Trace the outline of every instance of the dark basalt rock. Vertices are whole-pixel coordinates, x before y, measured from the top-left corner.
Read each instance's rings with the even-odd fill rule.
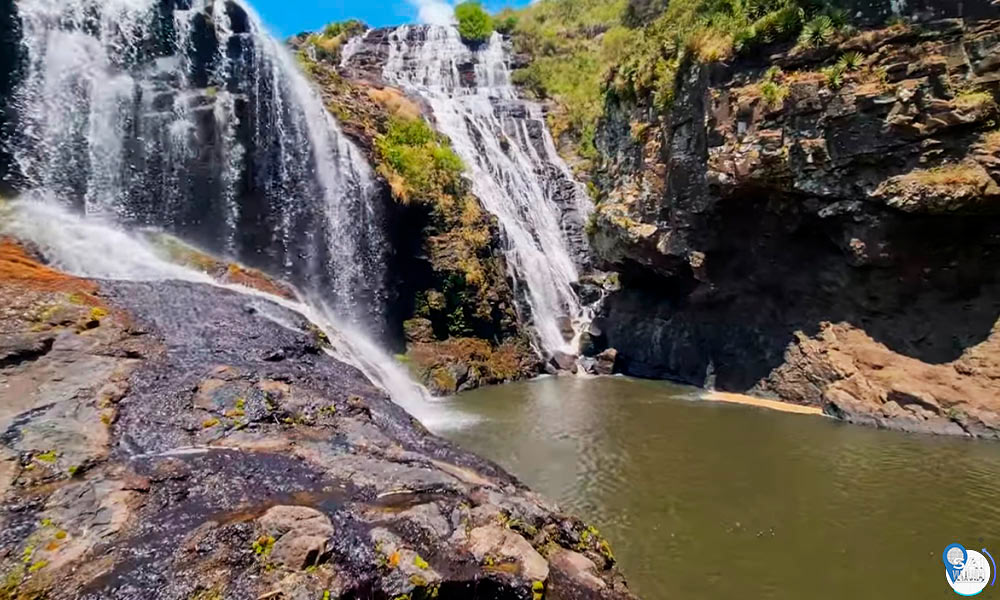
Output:
[[[97,324],[85,334],[61,324],[85,321],[92,307],[67,301],[67,294],[16,282],[0,281],[0,296],[18,311],[0,313],[0,331],[34,330],[45,339],[12,341],[0,371],[3,385],[30,391],[6,403],[0,418],[0,541],[6,593],[54,598],[129,599],[155,594],[164,599],[291,597],[359,597],[528,598],[543,585],[547,596],[565,598],[631,598],[605,546],[582,522],[561,514],[494,465],[431,435],[354,369],[326,354],[314,328],[297,313],[262,299],[211,286],[178,282],[88,282],[65,278],[61,289],[83,289],[80,299],[102,305]]]
[[[610,103],[596,137],[605,161],[597,181],[607,199],[599,206],[593,243],[604,263],[621,270],[623,289],[605,301],[605,332],[624,373],[703,385],[711,378],[720,390],[755,393],[822,407],[845,420],[919,431],[995,437],[1000,429],[1000,391],[990,373],[1000,362],[996,325],[1000,311],[1000,283],[996,278],[1000,230],[994,218],[1000,202],[998,148],[985,137],[996,114],[997,64],[985,57],[1000,51],[1000,21],[948,20],[867,32],[828,50],[831,57],[856,48],[867,54],[865,69],[884,69],[885,81],[861,81],[862,74],[848,76],[843,89],[830,90],[815,72],[824,66],[822,55],[788,51],[771,58],[792,68],[779,80],[789,93],[780,106],[767,106],[758,89],[767,64],[753,58],[724,67],[685,65],[680,72],[675,103],[665,122],[637,140],[630,137],[631,123],[651,121],[650,106],[640,103]],[[958,85],[982,90],[981,104],[965,104],[952,92]],[[916,3],[937,10],[979,10],[976,3]],[[898,390],[900,381],[908,381],[912,389]],[[899,401],[917,396],[928,402]],[[874,39],[879,52],[864,45]]]

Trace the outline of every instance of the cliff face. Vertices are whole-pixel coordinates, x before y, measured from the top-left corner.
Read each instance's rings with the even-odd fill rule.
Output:
[[[797,403],[822,405],[828,412],[844,419],[906,429],[1000,437],[1000,289],[995,275],[1000,243],[1000,134],[996,130],[1000,27],[998,10],[987,3],[924,2],[917,14],[977,17],[926,21],[866,31],[818,49],[775,48],[727,65],[682,64],[675,101],[668,115],[660,115],[641,102],[609,104],[597,140],[605,162],[596,179],[603,194],[591,239],[603,262],[622,271],[624,290],[607,301],[604,327],[628,374],[681,380],[726,390],[773,395]]]

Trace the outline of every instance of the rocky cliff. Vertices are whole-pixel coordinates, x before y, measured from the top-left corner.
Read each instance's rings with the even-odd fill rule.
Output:
[[[624,290],[607,301],[604,325],[611,345],[619,349],[623,371],[823,406],[828,413],[846,420],[911,430],[1000,438],[1000,290],[996,276],[1000,237],[1000,136],[996,122],[1000,79],[1000,11],[988,2],[923,2],[908,21],[847,34],[813,48],[774,45],[725,63],[705,64],[688,59],[679,68],[673,104],[665,114],[643,99],[609,100],[597,138],[603,164],[595,177],[602,194],[591,240],[605,264],[621,269]],[[875,21],[887,3],[873,3],[860,22]]]
[[[606,542],[580,521],[563,515],[494,465],[463,452],[426,431],[354,369],[323,351],[330,342],[299,314],[266,299],[210,285],[178,282],[138,283],[82,280],[50,269],[7,239],[0,241],[0,384],[4,399],[0,410],[0,598],[132,598],[154,596],[168,599],[277,598],[629,598]]]

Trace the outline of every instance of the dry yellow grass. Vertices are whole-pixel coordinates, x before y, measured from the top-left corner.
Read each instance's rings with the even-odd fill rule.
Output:
[[[701,62],[714,62],[728,59],[734,55],[734,40],[732,35],[709,28],[702,28],[693,34],[689,42],[689,49]]]
[[[953,101],[954,106],[958,109],[967,112],[991,112],[996,109],[996,102],[992,94],[982,91],[968,91],[959,93]]]
[[[977,186],[983,183],[985,174],[982,169],[975,166],[963,163],[950,164],[925,170],[916,170],[904,176],[903,180],[931,187],[969,185]]]
[[[1000,152],[1000,129],[985,133],[981,138],[980,144],[985,151],[992,153]]]
[[[374,101],[386,108],[390,113],[393,116],[409,120],[416,119],[421,116],[421,111],[418,105],[405,96],[402,92],[394,88],[388,87],[380,89],[373,88],[368,90],[369,97]]]

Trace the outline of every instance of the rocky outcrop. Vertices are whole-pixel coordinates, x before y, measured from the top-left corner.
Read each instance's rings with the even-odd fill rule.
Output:
[[[563,515],[494,465],[462,451],[427,432],[354,369],[324,352],[325,339],[297,313],[261,298],[207,285],[177,282],[93,282],[66,276],[40,264],[7,240],[0,247],[0,412],[0,568],[3,597],[134,598],[155,589],[157,597],[182,600],[193,598],[466,598],[473,594],[498,598],[630,598],[605,541],[577,519]]]
[[[903,429],[1000,438],[997,335],[1000,295],[996,274],[1000,228],[993,217],[1000,212],[1000,135],[996,131],[1000,21],[950,19],[865,31],[816,51],[783,46],[729,65],[683,64],[671,113],[661,116],[643,102],[609,104],[598,139],[605,161],[597,180],[603,194],[591,240],[605,262],[622,270],[623,291],[607,300],[606,327],[609,345],[619,349],[619,364],[628,373],[773,396],[797,403],[818,405],[841,419]],[[839,76],[829,67],[852,52]]]

